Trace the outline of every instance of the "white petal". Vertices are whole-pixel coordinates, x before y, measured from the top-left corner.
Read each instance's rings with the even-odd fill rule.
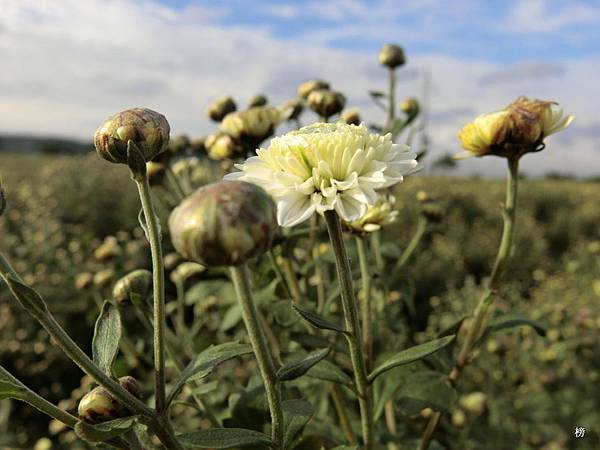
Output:
[[[315,205],[311,205],[311,197],[294,192],[282,198],[277,201],[277,220],[280,225],[286,227],[290,227],[298,224],[308,219],[315,212]]]

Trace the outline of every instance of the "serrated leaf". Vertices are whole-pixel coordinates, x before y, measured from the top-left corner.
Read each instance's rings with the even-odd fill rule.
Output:
[[[393,368],[420,360],[434,353],[449,344],[455,339],[455,335],[451,335],[424,343],[402,351],[393,356],[373,370],[369,376],[369,381],[371,382],[383,373]]]
[[[239,428],[212,428],[178,435],[177,438],[182,445],[187,448],[210,449],[226,449],[253,444],[264,444],[269,445],[271,442],[270,437],[257,431]]]
[[[303,319],[316,328],[335,331],[341,333],[347,333],[347,331],[340,325],[335,324],[326,319],[318,314],[307,309],[301,307],[294,303],[292,303],[292,307],[294,311],[298,313]]]
[[[212,346],[206,349],[198,355],[186,367],[172,385],[167,398],[167,405],[171,402],[183,386],[190,378],[202,373],[208,372],[204,376],[208,375],[216,366],[230,359],[247,354],[252,353],[252,347],[247,344],[242,344],[235,342],[221,344]]]
[[[309,369],[322,360],[329,354],[331,348],[325,348],[310,353],[301,358],[285,363],[277,372],[277,378],[281,381],[287,381],[295,379],[305,374]]]
[[[40,295],[32,288],[23,283],[10,273],[5,273],[3,277],[13,295],[19,302],[23,308],[35,316],[42,315],[47,313],[47,308],[46,304]]]
[[[93,425],[80,421],[75,425],[74,430],[77,436],[89,442],[96,443],[102,442],[118,436],[133,428],[138,419],[136,415],[131,417],[121,418]]]
[[[120,312],[118,307],[105,300],[95,325],[92,346],[93,361],[108,375],[112,375],[112,366],[119,350],[119,345],[122,333],[122,326]]]
[[[291,446],[295,438],[311,418],[314,414],[314,409],[312,405],[306,401],[301,399],[286,400],[282,404],[282,408],[284,416],[285,431],[284,432],[284,450],[291,449]]]
[[[539,336],[546,337],[546,330],[536,322],[519,313],[509,313],[494,318],[491,320],[478,340],[477,345],[484,341],[490,335],[502,330],[520,326],[528,326],[534,329]]]
[[[353,384],[351,377],[347,374],[335,364],[327,360],[322,360],[308,370],[307,376],[344,385],[351,387]]]

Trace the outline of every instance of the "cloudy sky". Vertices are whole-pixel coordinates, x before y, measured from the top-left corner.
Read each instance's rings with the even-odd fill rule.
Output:
[[[196,136],[211,132],[212,126],[203,114],[208,102],[222,94],[232,94],[241,105],[254,94],[266,92],[275,104],[292,97],[299,82],[316,77],[326,79],[347,95],[349,106],[359,106],[366,121],[382,120],[382,112],[371,104],[366,91],[385,88],[387,74],[377,63],[377,51],[383,43],[394,42],[404,46],[409,63],[399,72],[399,97],[422,96],[423,74],[431,73],[430,112],[431,160],[442,153],[459,151],[455,132],[476,115],[498,109],[520,95],[556,100],[577,118],[570,129],[549,139],[545,153],[526,157],[523,166],[528,175],[556,171],[588,175],[600,173],[600,11],[600,2],[593,0],[455,0],[451,2],[439,0],[303,0],[274,2],[263,0],[204,1],[200,0],[0,0],[0,133],[52,135],[89,139],[104,116],[131,106],[146,106],[166,114],[175,134],[184,132]],[[502,174],[503,166],[493,157],[460,163],[462,173]]]

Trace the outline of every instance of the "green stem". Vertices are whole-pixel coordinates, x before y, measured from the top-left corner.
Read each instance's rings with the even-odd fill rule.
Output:
[[[331,390],[331,394],[335,409],[339,419],[340,425],[350,445],[356,445],[357,443],[356,437],[352,429],[350,420],[347,413],[346,406],[345,406],[341,390],[335,383],[332,383]]]
[[[323,273],[323,266],[319,249],[319,241],[317,238],[317,234],[319,226],[319,216],[315,214],[311,218],[311,227],[310,244],[313,260],[315,265],[314,268],[314,275],[316,284],[317,296],[317,312],[322,313],[325,305],[326,297]]]
[[[356,236],[356,244],[358,253],[361,275],[362,287],[361,314],[363,337],[364,352],[367,369],[371,369],[373,352],[373,329],[371,283],[371,277],[369,268],[368,253],[366,246],[366,241],[364,237]]]
[[[296,302],[301,302],[303,296],[301,288],[296,275],[295,271],[289,258],[284,255],[282,262],[282,268],[293,298]]]
[[[168,164],[165,164],[165,173],[168,180],[173,189],[177,201],[180,201],[186,198],[186,194],[179,180],[172,170]]]
[[[396,77],[396,73],[394,68],[389,68],[388,89],[388,94],[387,125],[390,129],[395,118],[395,91]]]
[[[284,428],[281,398],[281,386],[277,379],[273,357],[265,340],[263,331],[260,325],[256,308],[253,302],[245,266],[236,267],[232,266],[230,270],[231,276],[242,311],[242,315],[264,384],[268,404],[271,416],[271,436],[274,450],[282,450]]]
[[[285,292],[285,294],[288,299],[297,301],[298,299],[293,296],[289,285],[278,263],[275,255],[272,249],[269,249],[267,253],[272,266],[278,280],[280,284],[283,288]]]
[[[367,378],[367,369],[363,355],[361,331],[350,266],[343,239],[341,224],[338,215],[334,210],[325,211],[324,215],[330,239],[335,256],[337,273],[340,286],[342,306],[345,320],[345,325],[348,332],[347,338],[358,396],[360,410],[364,449],[372,450],[374,445],[372,391]]]
[[[156,410],[159,415],[165,412],[165,340],[166,321],[165,302],[164,273],[160,227],[155,211],[147,178],[144,176],[142,180],[135,180],[137,185],[146,223],[147,237],[150,244],[153,270],[153,298],[154,302],[153,309],[154,341],[154,367]]]
[[[423,218],[420,218],[417,225],[417,228],[411,240],[402,254],[396,265],[395,270],[398,270],[403,267],[411,258],[423,237],[427,229],[427,219]]]
[[[519,163],[518,159],[508,159],[508,174],[506,186],[506,198],[503,210],[503,230],[500,244],[496,258],[488,284],[475,309],[472,322],[468,330],[455,365],[448,378],[452,384],[456,384],[463,368],[468,364],[473,347],[482,330],[485,317],[489,307],[492,303],[500,280],[509,259],[513,241],[516,212],[516,205],[518,182],[518,173]],[[418,450],[424,450],[428,449],[441,416],[441,412],[435,412],[430,418],[422,436]]]

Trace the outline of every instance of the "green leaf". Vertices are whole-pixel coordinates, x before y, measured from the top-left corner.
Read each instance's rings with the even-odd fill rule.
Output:
[[[305,400],[300,399],[286,400],[282,403],[282,407],[284,415],[284,422],[285,426],[284,437],[284,450],[291,449],[294,439],[308,422],[315,412],[313,406]]]
[[[234,304],[228,308],[223,317],[219,325],[219,331],[225,332],[236,326],[242,319],[242,310],[239,304]]]
[[[358,450],[358,446],[349,446],[341,445],[343,446],[338,446],[332,449],[333,450]]]
[[[469,316],[465,315],[462,315],[461,317],[454,322],[449,326],[440,332],[436,337],[439,338],[451,335],[453,335],[457,334],[461,327],[463,322]]]
[[[305,374],[309,369],[322,360],[329,354],[331,348],[325,348],[310,353],[301,358],[285,363],[277,372],[277,378],[281,381],[287,381],[295,379]]]
[[[455,339],[455,335],[451,335],[424,343],[410,348],[400,352],[389,359],[373,370],[369,376],[369,381],[371,382],[383,373],[395,367],[411,363],[419,360],[438,351],[439,350],[449,344]]]
[[[19,302],[24,309],[35,316],[47,314],[47,308],[46,304],[40,295],[35,290],[21,282],[10,273],[6,273],[3,277],[13,295]]]
[[[350,376],[347,374],[335,364],[327,360],[322,360],[308,370],[306,374],[310,377],[345,385],[349,387],[353,387],[353,382]]]
[[[102,442],[118,436],[126,432],[131,429],[137,421],[137,416],[133,416],[131,417],[121,418],[94,425],[89,424],[85,422],[79,422],[75,425],[74,430],[77,436],[89,442],[96,443]]]
[[[198,379],[198,375],[202,373],[202,377],[206,376],[218,365],[233,358],[247,354],[252,353],[252,347],[247,344],[241,344],[237,342],[229,342],[223,344],[215,345],[208,348],[196,356],[196,358],[189,363],[172,385],[167,398],[167,405],[172,401],[184,384],[192,378]]]
[[[122,333],[122,326],[120,313],[118,307],[105,300],[95,325],[92,345],[93,361],[108,375],[112,374],[112,366],[119,350],[119,345]]]
[[[370,90],[368,92],[371,97],[377,98],[381,98],[386,96],[386,94],[380,91]]]
[[[27,392],[26,388],[16,383],[15,383],[1,379],[0,382],[0,400],[9,398],[19,400],[25,400],[27,396]]]
[[[329,330],[336,331],[340,333],[348,333],[342,326],[332,323],[318,314],[309,310],[303,308],[292,302],[292,308],[305,320],[310,324],[316,328]]]
[[[478,340],[477,345],[484,341],[490,335],[501,330],[507,329],[520,326],[528,326],[534,329],[539,336],[546,337],[546,330],[536,322],[519,313],[509,313],[494,318],[491,320]]]
[[[266,435],[257,431],[239,428],[212,428],[178,435],[177,438],[182,445],[187,448],[212,449],[227,449],[252,444],[264,444],[269,445],[271,442],[270,438]]]
[[[405,120],[400,118],[397,118],[393,120],[391,124],[384,127],[383,133],[390,133],[394,136],[395,136],[408,124]]]

